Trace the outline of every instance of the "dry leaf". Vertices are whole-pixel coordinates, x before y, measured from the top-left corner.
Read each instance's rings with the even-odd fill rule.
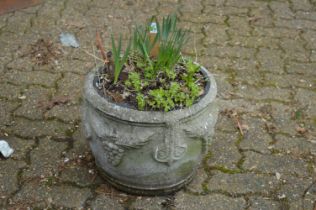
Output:
[[[307,133],[307,129],[306,129],[302,127],[298,126],[297,125],[296,130],[299,134],[303,134]]]
[[[281,174],[277,172],[275,173],[277,180],[280,180],[281,176]]]
[[[247,131],[248,129],[249,131],[249,126],[246,124],[242,124],[241,127],[242,129]]]
[[[70,101],[69,97],[65,96],[57,96],[55,97],[51,100],[46,102],[44,101],[40,101],[39,103],[39,107],[40,107],[45,110],[49,110],[53,108],[54,106],[67,103]]]
[[[104,47],[103,46],[101,37],[99,32],[97,30],[96,35],[96,45],[99,50],[104,61],[104,63],[107,63],[108,61],[105,51]]]

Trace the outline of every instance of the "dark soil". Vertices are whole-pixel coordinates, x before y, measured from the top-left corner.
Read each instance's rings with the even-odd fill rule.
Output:
[[[136,93],[135,91],[132,91],[127,88],[124,83],[128,78],[128,73],[132,71],[136,71],[140,73],[142,78],[144,78],[142,69],[135,69],[131,70],[130,66],[124,66],[124,67],[120,75],[119,80],[116,84],[113,84],[113,65],[107,64],[99,68],[98,73],[94,79],[94,86],[97,90],[100,95],[112,101],[113,102],[123,106],[138,110],[137,106]],[[167,76],[162,73],[157,76],[157,78],[149,82],[149,85],[142,90],[142,94],[148,96],[149,91],[155,89],[162,87],[161,81],[164,81],[164,84],[167,84],[171,82],[176,82],[183,85],[182,75],[186,72],[185,66],[182,64],[178,64],[175,69],[176,74],[176,78],[172,81],[167,78]],[[198,84],[203,90],[200,95],[195,102],[195,103],[199,101],[204,95],[207,87],[207,83],[204,76],[201,72],[197,72],[195,76],[198,80]],[[144,111],[164,111],[162,110],[155,110],[150,107],[146,106]],[[173,110],[184,108],[178,105]],[[187,90],[183,90],[184,92]]]

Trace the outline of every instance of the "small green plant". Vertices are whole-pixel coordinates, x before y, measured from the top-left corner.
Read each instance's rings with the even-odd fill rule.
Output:
[[[120,95],[128,101],[134,104],[140,110],[161,110],[168,111],[191,106],[203,93],[205,82],[204,78],[200,71],[200,66],[195,63],[190,59],[183,58],[181,54],[181,50],[187,38],[187,32],[177,27],[177,17],[174,15],[163,17],[161,25],[154,16],[145,26],[136,26],[133,32],[132,42],[129,42],[126,50],[121,57],[122,45],[122,39],[120,35],[117,47],[113,37],[111,37],[112,47],[114,78],[107,87],[111,87],[115,92],[111,94],[115,96]],[[123,70],[126,74],[124,81],[119,81],[120,75]],[[157,33],[150,33],[154,30]]]
[[[122,43],[122,36],[120,35],[118,46],[115,45],[115,41],[114,40],[113,35],[111,35],[112,46],[112,50],[114,61],[114,84],[116,84],[118,80],[120,74],[126,61],[127,61],[131,46],[131,42],[129,42],[128,46],[123,56],[124,57],[121,57]]]
[[[150,22],[145,27],[141,26],[137,26],[134,31],[133,44],[134,50],[140,53],[143,59],[143,64],[144,62],[147,64],[148,68],[145,69],[145,76],[151,79],[160,71],[166,72],[167,76],[174,79],[174,67],[178,62],[181,56],[180,52],[186,39],[186,31],[177,28],[177,18],[174,14],[173,16],[164,17],[161,26],[156,18],[152,18]],[[152,41],[150,38],[151,24],[152,21],[156,21],[156,25],[157,33]],[[150,54],[151,51],[156,44],[158,45],[159,49],[157,57],[151,57]]]
[[[156,66],[156,68],[161,68],[167,70],[171,70],[173,69],[175,65],[179,60],[181,56],[180,52],[186,39],[186,31],[177,28],[177,17],[174,15],[163,18],[161,29],[158,23],[158,27],[159,47],[160,45],[159,53],[157,57]],[[174,74],[170,74],[168,75],[172,75]]]

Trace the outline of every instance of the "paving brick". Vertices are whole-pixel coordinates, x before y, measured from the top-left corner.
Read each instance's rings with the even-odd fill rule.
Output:
[[[207,45],[215,43],[216,44],[220,44],[228,41],[229,38],[226,32],[228,28],[224,25],[214,24],[206,24],[203,28],[204,33],[207,35],[204,40],[204,44],[208,44]]]
[[[237,194],[258,193],[267,195],[276,189],[279,181],[274,177],[264,175],[249,173],[235,174],[231,174],[217,173],[213,176],[212,176],[207,186],[209,191],[218,191],[218,190],[222,191],[227,192],[233,195]]]
[[[251,8],[256,8],[264,6],[266,6],[266,2],[262,1],[258,1],[244,0],[227,0],[225,4],[225,5],[230,6],[238,7]]]
[[[286,89],[282,89],[273,87],[268,87],[256,88],[248,86],[242,86],[238,92],[239,95],[243,97],[248,99],[265,100],[277,100],[286,101],[284,102],[290,101],[291,93],[291,91]]]
[[[0,127],[4,127],[8,125],[12,124],[13,119],[11,113],[11,112],[19,106],[19,103],[17,102],[9,102],[0,99],[0,108],[1,106],[0,113],[0,119],[1,119],[0,123]]]
[[[313,209],[311,208],[315,207],[316,203],[315,204],[316,198],[316,186],[315,182],[309,186],[306,190],[304,197],[302,200],[303,200],[303,207],[307,209]]]
[[[191,192],[196,193],[203,193],[204,191],[203,184],[207,181],[208,177],[208,175],[205,170],[204,170],[202,166],[198,168],[195,175],[194,175],[193,179],[185,188]]]
[[[81,114],[81,106],[74,105],[72,106],[65,104],[67,105],[61,105],[55,106],[50,110],[45,113],[45,118],[50,119],[52,118],[53,119],[55,118],[63,121],[64,122],[74,122],[79,121],[81,117],[80,112]]]
[[[15,209],[23,207],[24,208],[38,208],[42,209],[53,205],[56,207],[70,208],[77,209],[82,209],[84,206],[86,200],[92,195],[89,189],[83,188],[79,188],[71,186],[50,186],[42,183],[44,182],[32,181],[25,184],[22,188],[13,198],[11,202],[10,207]]]
[[[217,80],[218,82],[218,87],[217,85],[218,91],[218,96],[221,97],[225,97],[223,98],[229,97],[230,93],[231,93],[232,87],[234,85],[230,84],[233,82],[231,82],[229,77],[227,77],[220,75],[215,75],[216,82]]]
[[[280,134],[275,137],[276,141],[276,142],[273,146],[273,148],[279,151],[283,151],[281,152],[292,154],[296,156],[300,156],[304,155],[306,156],[310,154],[316,154],[316,144],[311,141],[306,140],[305,138],[299,137],[294,137],[282,135]]]
[[[304,43],[300,40],[287,39],[283,39],[281,42],[281,46],[285,53],[284,57],[289,59],[291,60],[295,60],[303,62],[308,62],[309,58],[309,53],[304,47]]]
[[[232,44],[232,45],[236,45],[251,48],[264,48],[279,49],[280,41],[278,38],[267,37],[263,36],[262,37],[254,36],[256,37],[248,36],[231,36],[231,40],[228,42]]]
[[[56,176],[58,172],[58,168],[57,166],[61,164],[62,160],[61,155],[62,153],[67,147],[66,143],[58,142],[56,142],[48,138],[44,138],[39,141],[39,143],[38,147],[37,147],[31,151],[30,156],[30,163],[31,163],[28,169],[24,170],[22,175],[22,179],[25,180],[32,178],[39,178],[43,179]]]
[[[269,3],[270,7],[273,11],[275,13],[273,13],[276,17],[288,19],[292,19],[294,18],[294,14],[291,10],[290,8],[290,4],[287,2],[280,2],[274,1]]]
[[[298,10],[309,11],[313,9],[313,7],[310,2],[311,1],[305,0],[293,0],[292,2],[293,8],[294,10]]]
[[[218,120],[216,124],[216,129],[220,131],[229,132],[236,132],[236,126],[234,121],[223,112],[219,114]]]
[[[294,136],[298,133],[296,131],[297,123],[293,118],[293,113],[296,111],[293,107],[286,105],[282,103],[275,102],[271,102],[271,112],[270,112],[272,120],[274,121],[267,124],[273,129],[269,132],[279,132]]]
[[[262,27],[273,27],[274,25],[273,15],[271,11],[268,6],[269,5],[267,5],[257,8],[251,8],[250,11],[250,16],[249,20],[251,23],[251,25],[255,26],[255,28],[259,26]]]
[[[201,55],[202,53],[205,49],[199,46],[203,45],[202,44],[202,40],[203,41],[205,37],[204,34],[200,33],[189,33],[188,35],[190,40],[193,40],[189,44],[184,47],[182,51],[184,55],[187,55],[193,57]],[[202,29],[201,30],[202,32]]]
[[[250,207],[251,205],[250,209],[271,210],[279,210],[280,208],[279,209],[280,204],[278,202],[274,201],[270,198],[263,197],[259,197],[251,196],[249,200],[250,204],[251,203]]]
[[[52,203],[56,206],[62,206],[60,207],[79,209],[83,209],[85,204],[85,201],[92,196],[90,189],[85,188],[81,188],[70,186],[53,186],[51,192]]]
[[[296,17],[300,19],[304,19],[316,21],[316,12],[314,11],[297,11],[295,15]]]
[[[204,2],[205,6],[203,10],[205,14],[214,14],[222,16],[236,15],[237,16],[247,16],[248,10],[247,8],[241,8],[229,6],[222,6],[211,4],[215,2],[214,1],[208,2]]]
[[[311,54],[310,59],[312,62],[316,62],[316,50],[311,50]]]
[[[228,32],[229,34],[232,30],[233,31],[232,34],[239,34],[246,35],[250,35],[252,29],[251,28],[249,24],[249,19],[247,17],[231,16],[230,17],[228,20],[228,23],[230,27],[229,28]]]
[[[257,59],[261,66],[260,65],[260,70],[263,71],[271,72],[275,73],[279,73],[279,74],[283,72],[283,68],[284,64],[283,65],[282,51],[278,50],[273,50],[269,49],[261,48],[258,53],[257,55]]]
[[[68,137],[69,133],[73,128],[73,126],[60,122],[53,120],[49,121],[41,120],[34,121],[21,118],[22,119],[16,119],[15,123],[8,127],[8,131],[11,133],[21,137],[33,139],[33,138],[47,136],[51,136],[55,138],[64,139]]]
[[[52,201],[52,197],[50,195],[51,188],[43,182],[39,182],[39,180],[31,180],[33,181],[26,182],[21,188],[12,198],[9,207],[13,209],[24,208],[38,208],[42,209],[51,206]]]
[[[184,12],[181,18],[184,22],[185,21],[197,24],[204,23],[225,24],[225,21],[226,17],[224,16],[215,15],[205,14],[196,13],[195,11],[191,12]]]
[[[260,86],[262,83],[263,78],[264,78],[262,73],[261,72],[257,70],[256,65],[254,68],[250,68],[250,70],[240,69],[237,68],[237,69],[234,68],[235,75],[234,80],[236,83],[249,85]],[[240,87],[242,88],[242,89],[246,87],[244,86]]]
[[[226,169],[234,170],[238,170],[237,165],[238,162],[241,158],[242,157],[238,150],[238,149],[235,145],[239,138],[240,138],[238,133],[219,133],[219,132],[213,137],[212,144],[209,150],[211,155],[207,162],[208,166],[211,166],[222,167]]]
[[[23,139],[16,137],[8,136],[10,137],[6,137],[5,139],[8,143],[14,150],[13,154],[9,157],[12,158],[14,160],[24,161],[28,158],[27,156],[31,150],[35,147],[36,143],[34,140],[28,139]]]
[[[254,58],[255,50],[256,49],[250,48],[241,47],[235,46],[227,46],[221,47],[223,46],[217,46],[211,45],[207,48],[206,53],[206,55],[211,56],[224,57],[235,58],[252,59]]]
[[[113,209],[122,210],[124,209],[122,205],[120,204],[118,200],[112,198],[101,194],[101,195],[96,196],[96,197],[92,202],[91,207],[94,209],[98,209],[102,210]]]
[[[9,81],[17,85],[23,84],[24,85],[39,85],[47,87],[52,87],[56,84],[54,83],[62,76],[59,74],[55,74],[47,72],[37,71],[23,71],[13,70],[6,72],[4,75],[4,79]]]
[[[163,210],[164,208],[163,204],[166,203],[166,199],[163,198],[165,197],[137,197],[135,201],[131,206],[132,209],[140,209],[157,210]]]
[[[208,71],[215,73],[215,71],[220,70],[218,71],[222,72],[228,69],[231,69],[232,64],[233,66],[233,61],[229,58],[226,57],[226,58],[215,57],[210,55],[203,55],[198,58],[198,62],[202,64],[204,66],[210,70]]]
[[[59,95],[61,95],[69,97],[69,98],[72,103],[77,103],[77,105],[80,101],[81,96],[82,92],[82,85],[84,80],[84,76],[80,76],[76,74],[70,73],[66,73],[63,78],[58,81],[58,90],[56,94]]]
[[[307,177],[309,173],[308,170],[308,163],[303,160],[299,158],[295,158],[288,155],[263,155],[258,153],[252,152],[245,152],[246,158],[245,157],[245,162],[243,164],[243,168],[249,170],[259,171],[263,173],[278,173],[288,175],[297,175],[303,177]]]
[[[197,200],[195,196],[183,193],[178,193],[180,194],[177,194],[175,202],[176,208],[186,210],[220,210],[229,209],[233,210],[242,209],[245,207],[246,203],[244,199],[242,198],[231,198],[224,195],[218,194],[213,194],[201,197],[200,196]]]
[[[266,73],[264,76],[265,80],[265,84],[267,84],[278,87],[283,88],[299,87],[306,88],[312,88],[315,86],[313,80],[313,78],[305,75],[289,74],[280,74]],[[288,82],[291,81],[291,83]]]
[[[258,113],[258,110],[262,107],[268,105],[265,103],[258,102],[256,101],[239,99],[225,100],[218,99],[218,104],[223,110],[223,115],[225,115],[225,111],[224,110],[234,110],[238,113],[241,114],[241,113],[247,116],[247,114],[250,114],[254,116]]]
[[[281,174],[281,178],[283,183],[279,190],[277,192],[277,196],[286,198],[289,202],[298,201],[304,196],[306,190],[313,184],[313,180],[311,178],[307,179],[299,178],[288,176],[282,176]]]
[[[2,98],[12,100],[16,100],[21,96],[21,92],[22,92],[20,87],[18,86],[7,83],[0,83],[0,98]]]
[[[254,150],[263,153],[270,153],[269,147],[270,143],[274,140],[272,138],[266,130],[266,120],[258,118],[247,118],[243,117],[241,123],[248,126],[248,129],[246,130],[244,135],[239,145],[241,149],[246,150]]]
[[[103,181],[99,176],[98,178],[96,174],[97,172],[95,170],[87,167],[81,166],[77,166],[79,165],[69,163],[68,165],[67,162],[65,168],[62,169],[60,177],[61,180],[66,182],[73,183],[79,186],[84,187],[88,187],[92,185],[98,183],[96,182],[102,183]]]
[[[21,106],[13,112],[15,116],[20,116],[25,117],[32,120],[41,119],[43,119],[43,114],[45,110],[45,108],[43,104],[47,103],[48,100],[49,102],[49,98],[51,95],[53,90],[51,90],[43,88],[37,86],[33,86],[29,88],[22,91],[24,92],[23,93],[21,97],[25,98],[21,101]]]
[[[279,18],[274,21],[276,26],[279,27],[283,27],[295,29],[308,29],[315,30],[316,28],[316,26],[314,22],[310,20],[300,19],[295,19],[291,20],[281,19]]]
[[[274,27],[268,27],[270,28],[264,27],[255,27],[253,31],[253,35],[256,36],[263,36],[281,38],[292,38],[296,39],[299,38],[300,31],[295,29],[291,29]]]
[[[18,190],[19,186],[18,187],[19,182],[18,177],[19,170],[26,166],[26,163],[23,161],[16,161],[8,159],[9,160],[1,160],[0,165],[0,203],[2,198],[3,199],[4,199],[9,197],[11,193],[13,193]]]
[[[312,75],[316,75],[315,66],[316,68],[316,63],[301,63],[291,62],[287,65],[286,66],[286,71],[289,73],[297,74]]]
[[[297,93],[295,97],[295,99],[302,105],[300,106],[305,106],[305,108],[310,116],[316,116],[316,108],[315,103],[316,99],[316,95],[315,91],[308,90],[302,89],[298,89]]]
[[[15,15],[9,17],[7,23],[5,30],[8,31],[19,34],[23,34],[25,30],[27,30],[31,25],[31,19],[33,15],[29,14],[26,14],[19,11],[15,12]]]

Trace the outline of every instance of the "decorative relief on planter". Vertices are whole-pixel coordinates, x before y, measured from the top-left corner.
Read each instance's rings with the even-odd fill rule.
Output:
[[[101,141],[107,157],[108,162],[114,166],[118,166],[121,162],[124,155],[124,152],[129,149],[138,149],[140,148],[150,141],[150,138],[155,134],[152,132],[144,132],[144,134],[139,136],[140,132],[132,132],[134,133],[125,134],[126,135],[131,135],[129,136],[124,136],[124,134],[117,134],[119,135],[113,136],[108,135],[98,139]],[[133,137],[133,136],[137,136],[138,137]]]
[[[211,137],[213,135],[214,131],[214,126],[216,122],[217,117],[214,117],[211,112],[213,108],[209,106],[209,110],[205,110],[202,114],[201,112],[198,118],[192,119],[189,123],[185,123],[184,128],[183,126],[184,135],[191,139],[202,140],[203,144],[203,153],[207,152]]]
[[[110,119],[100,117],[100,113],[93,110],[89,111],[90,121],[90,126],[86,125],[86,130],[92,131],[97,138],[97,140],[101,142],[108,162],[113,166],[117,166],[122,162],[125,152],[130,149],[139,149],[150,141],[157,132],[156,128],[131,126],[127,124],[120,124]],[[184,157],[188,149],[184,139],[199,140],[203,142],[203,152],[206,152],[209,139],[213,132],[210,126],[214,124],[214,118],[211,113],[207,113],[207,109],[204,113],[200,113],[195,119],[191,119],[189,123],[172,121],[166,122],[165,126],[161,128],[164,130],[161,144],[159,144],[153,148],[153,159],[158,162],[170,165]]]
[[[92,109],[84,111],[88,113],[85,117],[86,121],[91,123],[85,125],[86,133],[91,133],[86,135],[89,137],[92,133],[96,136],[96,140],[101,142],[106,156],[109,163],[114,166],[118,166],[121,162],[125,152],[130,149],[139,149],[150,141],[152,137],[156,133],[151,129],[140,127],[133,126],[126,124],[120,124],[104,117],[99,113]]]
[[[166,163],[170,165],[175,161],[181,159],[184,155],[187,149],[187,145],[186,144],[182,142],[182,138],[179,132],[180,131],[182,131],[178,128],[180,127],[179,122],[174,122],[172,121],[167,123],[167,126],[164,138],[164,143],[159,145],[155,148],[154,155],[154,159],[159,162]]]

